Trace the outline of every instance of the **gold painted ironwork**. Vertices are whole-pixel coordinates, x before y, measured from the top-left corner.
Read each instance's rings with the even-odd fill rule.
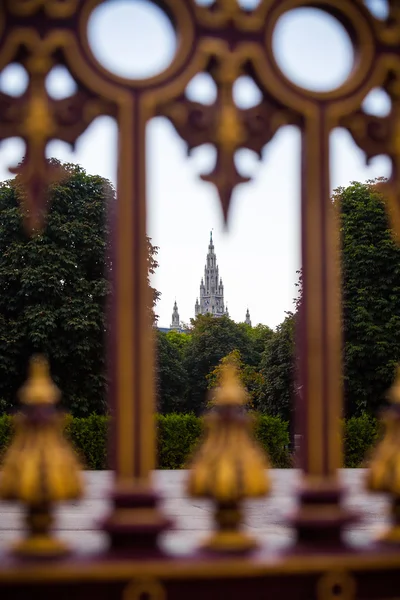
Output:
[[[394,167],[385,191],[395,229],[400,232],[399,68],[400,30],[398,0],[389,0],[389,18],[376,20],[361,0],[262,0],[254,10],[244,10],[237,0],[217,0],[210,6],[200,6],[193,0],[156,0],[175,26],[178,45],[174,59],[165,71],[149,79],[133,80],[117,76],[102,66],[92,53],[87,35],[89,18],[102,0],[4,0],[0,5],[0,71],[13,61],[25,66],[29,79],[28,88],[18,99],[0,92],[0,140],[21,136],[26,144],[26,156],[18,171],[25,188],[20,197],[29,228],[36,230],[43,224],[48,183],[60,175],[46,159],[46,145],[55,138],[73,144],[99,114],[114,117],[119,127],[117,205],[112,225],[113,279],[110,337],[110,402],[114,412],[113,426],[115,482],[116,519],[125,518],[127,529],[136,517],[128,512],[149,507],[152,488],[149,476],[155,464],[153,338],[147,316],[149,297],[147,277],[145,129],[152,116],[166,116],[190,149],[210,142],[217,149],[215,166],[203,178],[215,186],[226,221],[235,187],[248,181],[235,166],[235,152],[246,147],[259,155],[283,125],[296,125],[302,134],[302,248],[303,294],[300,324],[300,387],[303,396],[298,403],[300,433],[305,441],[301,449],[300,465],[304,473],[300,512],[304,509],[303,525],[309,521],[305,499],[312,504],[337,504],[337,527],[347,519],[341,514],[336,470],[341,466],[341,444],[338,431],[342,408],[342,383],[339,273],[337,267],[337,225],[330,200],[329,135],[336,126],[345,127],[368,158],[387,153]],[[323,93],[306,90],[294,84],[282,73],[274,55],[272,40],[277,22],[287,11],[308,6],[316,7],[339,20],[351,38],[354,48],[354,69],[344,83],[336,89]],[[58,64],[67,66],[78,88],[71,97],[54,101],[47,92],[45,78],[52,68]],[[189,101],[184,93],[188,84],[200,71],[210,73],[217,86],[217,98],[212,105]],[[261,92],[261,102],[250,109],[241,109],[235,104],[232,87],[242,74],[251,77]],[[387,90],[393,108],[387,117],[368,116],[361,107],[364,98],[377,86]]]
[[[281,578],[288,579],[292,576],[320,576],[324,573],[331,573],[333,569],[375,578],[382,574],[397,573],[400,567],[400,557],[398,552],[385,552],[375,546],[369,553],[359,553],[353,549],[348,552],[326,553],[317,552],[311,553],[289,552],[282,554],[269,553],[265,558],[258,556],[256,561],[250,556],[244,557],[240,554],[217,558],[211,553],[199,555],[197,560],[180,555],[171,560],[160,560],[159,556],[144,560],[142,556],[127,558],[123,556],[113,560],[75,561],[72,566],[70,561],[59,561],[53,562],[50,570],[47,562],[35,561],[34,565],[25,562],[23,567],[20,563],[13,563],[4,568],[0,564],[0,585],[43,584],[50,587],[50,584],[80,583],[85,584],[104,582],[119,582],[123,584],[135,577],[139,580],[156,578],[165,582],[179,583],[196,585],[201,582],[219,579],[222,584],[242,579],[250,581],[257,579],[264,590],[268,585],[268,578]],[[303,588],[299,582],[299,592],[303,597]],[[388,597],[380,595],[377,600]]]
[[[138,578],[130,582],[123,591],[122,600],[167,600],[167,595],[164,587],[158,580],[147,578]]]
[[[249,550],[256,546],[256,541],[242,530],[242,518],[241,505],[244,499],[263,497],[270,491],[270,483],[267,473],[268,461],[252,436],[250,428],[250,418],[244,409],[247,397],[246,392],[238,377],[236,368],[232,365],[228,364],[223,367],[220,378],[220,384],[216,391],[213,402],[214,407],[206,419],[206,435],[193,459],[187,485],[188,494],[193,497],[202,497],[212,499],[216,505],[215,516],[216,530],[205,543],[205,547],[210,550],[224,552],[235,552]]]
[[[65,553],[67,549],[64,544],[50,535],[50,528],[52,524],[52,506],[57,502],[80,498],[83,490],[79,465],[75,454],[62,434],[62,418],[55,410],[55,405],[59,400],[60,392],[51,380],[47,361],[42,356],[36,356],[31,360],[29,378],[20,391],[20,398],[23,408],[22,413],[16,417],[16,433],[4,460],[0,481],[0,498],[7,500],[16,500],[27,506],[27,537],[15,546],[16,553],[38,556],[51,556]]]
[[[376,492],[385,492],[391,495],[392,501],[391,518],[392,522],[390,527],[381,537],[382,541],[390,542],[400,544],[400,368],[399,366],[395,381],[388,395],[391,405],[384,415],[385,433],[383,438],[377,447],[371,461],[367,478],[367,486],[369,490]]]
[[[79,0],[8,0],[8,5],[11,13],[21,16],[28,16],[34,14],[40,9],[44,10],[46,15],[57,18],[65,18],[71,16],[76,10]]]
[[[321,576],[317,583],[317,600],[354,600],[356,597],[356,590],[357,588],[355,579],[351,574],[345,571],[329,571]]]

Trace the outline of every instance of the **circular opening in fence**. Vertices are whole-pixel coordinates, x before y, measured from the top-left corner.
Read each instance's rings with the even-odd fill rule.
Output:
[[[22,65],[18,63],[10,63],[0,72],[0,91],[14,97],[21,96],[27,89],[29,81],[28,73]]]
[[[46,78],[46,89],[51,97],[57,100],[61,100],[71,96],[77,91],[77,85],[66,67],[59,65],[52,68]]]
[[[256,84],[253,79],[248,76],[243,75],[236,80],[233,87],[233,96],[235,103],[239,108],[244,109],[251,108],[259,104],[262,100],[262,95],[261,91]]]
[[[288,11],[279,18],[276,24],[272,40],[275,59],[283,74],[295,84],[311,91],[320,92],[327,92],[338,88],[345,82],[352,70],[354,63],[354,48],[349,34],[343,25],[335,18],[320,9],[308,8],[299,8]]]
[[[199,102],[203,104],[212,104],[217,99],[217,87],[210,74],[202,72],[194,76],[187,86],[185,92],[187,98],[194,102]]]
[[[174,28],[166,13],[152,2],[147,0],[108,0],[95,8],[88,21],[88,39],[92,52],[101,65],[115,75],[129,79],[146,79],[157,75],[165,70],[171,63],[175,55],[177,45],[177,41]]]
[[[392,109],[392,103],[390,97],[384,89],[380,88],[373,88],[367,95],[364,99],[362,106],[363,110],[368,114],[378,117],[385,117],[389,115]]]

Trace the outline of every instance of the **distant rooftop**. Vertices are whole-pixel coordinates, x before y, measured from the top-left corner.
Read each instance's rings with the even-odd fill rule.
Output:
[[[180,328],[179,329],[167,327],[157,327],[158,330],[164,333],[167,333],[171,331],[176,331],[179,333],[187,333],[187,330]]]

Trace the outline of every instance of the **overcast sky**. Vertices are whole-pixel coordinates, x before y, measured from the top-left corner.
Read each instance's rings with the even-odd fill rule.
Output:
[[[276,327],[292,307],[300,259],[299,212],[300,138],[297,129],[289,127],[282,129],[265,149],[261,163],[251,152],[243,151],[237,159],[242,173],[255,175],[252,182],[237,189],[234,194],[227,233],[223,230],[221,214],[216,193],[212,186],[199,180],[198,174],[212,168],[215,152],[209,147],[200,148],[188,159],[185,146],[167,120],[157,119],[148,125],[148,232],[154,244],[159,246],[159,268],[153,282],[162,294],[157,310],[160,326],[169,326],[175,297],[178,304],[181,319],[187,323],[194,314],[194,306],[204,268],[210,230],[212,229],[220,274],[224,280],[225,298],[231,317],[242,322],[248,306],[254,324],[261,323]],[[145,77],[160,71],[168,65],[175,52],[175,37],[166,17],[152,4],[138,0],[115,0],[96,10],[90,22],[89,37],[95,56],[109,69],[129,77]],[[276,57],[283,71],[298,84],[318,90],[332,89],[342,83],[352,67],[352,49],[347,35],[334,19],[315,9],[298,9],[283,17],[278,24],[274,39]],[[116,128],[112,119],[98,118],[81,138],[74,153],[62,142],[51,142],[47,155],[79,163],[89,172],[116,181]],[[390,166],[387,157],[377,157],[367,168],[362,154],[345,131],[337,130],[332,135],[331,188],[378,176],[389,176]],[[7,168],[22,159],[24,148],[20,140],[8,140],[0,148],[0,179],[9,178]],[[17,68],[8,68],[0,77],[0,89],[18,95],[25,84],[24,74]],[[74,87],[62,69],[57,69],[48,81],[49,91],[58,98],[70,94]],[[213,101],[214,87],[206,77],[199,77],[189,86],[188,97],[206,102]],[[243,108],[257,103],[257,90],[244,78],[235,87],[236,100]],[[389,107],[384,94],[378,91],[365,102],[368,109],[375,114],[385,114]],[[368,4],[378,17],[384,17],[385,0],[370,0]],[[254,6],[257,0],[242,0],[243,5]]]

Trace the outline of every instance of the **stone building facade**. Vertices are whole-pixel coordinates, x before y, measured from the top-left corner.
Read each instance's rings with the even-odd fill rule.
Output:
[[[219,270],[213,241],[212,232],[210,232],[210,237],[204,272],[200,285],[200,294],[195,303],[195,316],[210,314],[215,317],[220,317],[224,315],[229,317],[229,313],[224,298],[224,288],[223,281],[219,274]],[[176,300],[173,306],[172,319],[171,324],[169,329],[161,329],[165,331],[172,330],[183,331]],[[251,320],[248,307],[247,309],[245,319],[247,325],[251,326]]]
[[[219,277],[219,269],[216,258],[212,236],[212,232],[210,232],[210,239],[204,272],[204,276],[201,280],[200,287],[200,302],[198,297],[195,304],[195,316],[200,315],[211,314],[214,316],[219,317],[225,314],[228,316],[228,311],[224,301],[224,288],[222,278]]]

